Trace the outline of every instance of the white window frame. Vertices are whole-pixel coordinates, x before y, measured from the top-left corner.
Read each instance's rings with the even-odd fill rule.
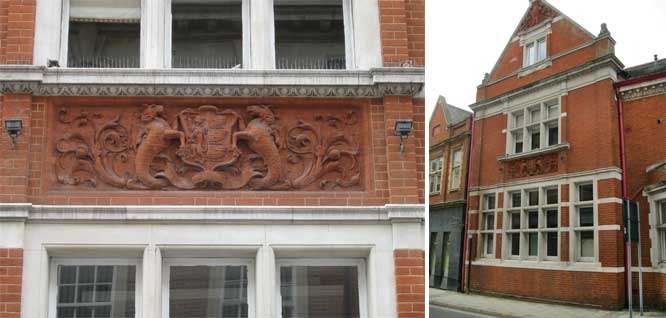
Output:
[[[170,271],[172,266],[247,266],[247,277],[248,283],[247,287],[248,317],[252,318],[256,317],[256,309],[255,272],[254,259],[246,258],[173,258],[165,257],[162,261],[162,277],[161,281],[162,295],[162,317],[169,318],[169,313]]]
[[[429,185],[433,184],[434,179],[434,187],[430,187],[430,194],[433,195],[438,194],[442,191],[443,167],[443,159],[440,155],[440,157],[430,160],[430,168],[429,175],[430,181]],[[436,169],[433,171],[433,163]],[[439,186],[439,189],[436,188]]]
[[[599,253],[598,222],[597,193],[597,186],[595,181],[588,181],[578,182],[573,184],[573,188],[571,192],[573,196],[573,213],[571,213],[573,217],[572,221],[574,242],[574,251],[575,261],[584,263],[597,262]],[[593,231],[593,248],[594,254],[593,256],[585,257],[581,255],[581,232]],[[580,209],[592,207],[593,217],[593,225],[584,227],[580,226]],[[579,198],[580,186],[585,185],[592,185],[592,200],[584,201],[580,201]]]
[[[242,69],[252,69],[251,46],[252,18],[250,8],[250,0],[241,0],[242,11]],[[172,42],[173,38],[172,31],[172,5],[174,0],[164,0],[166,5],[165,12],[165,37],[164,41],[165,47],[164,64],[166,68],[172,68]]]
[[[450,179],[449,186],[449,192],[455,191],[459,190],[462,182],[462,176],[463,156],[464,154],[462,150],[462,146],[453,149],[451,153],[450,167],[449,178]],[[456,166],[455,155],[460,151],[460,160]],[[457,180],[455,174],[455,169],[457,168],[458,173]]]
[[[662,218],[662,215],[666,214],[666,200],[656,202],[658,212],[657,217],[657,223],[655,227],[657,231],[660,249],[660,257],[658,261],[663,264],[666,263],[666,218]]]
[[[537,37],[532,38],[523,44],[523,67],[529,67],[540,63],[548,59],[548,50],[547,35],[544,34]],[[543,55],[543,59],[539,59],[539,42],[543,40],[544,44],[544,49],[545,51]],[[531,46],[534,48],[534,61],[531,62],[528,57],[528,52]]]
[[[562,144],[561,117],[561,97],[551,97],[532,103],[519,109],[510,112],[507,128],[507,141],[506,143],[507,155],[519,154],[516,151],[516,136],[521,134],[523,146],[520,154],[536,152],[552,147],[556,147]],[[558,129],[557,143],[554,145],[548,145],[548,129],[556,125]],[[531,140],[532,131],[539,129],[539,148],[533,149]],[[556,105],[558,112],[556,116],[550,117],[548,113],[548,108]],[[532,111],[539,108],[539,114],[540,118],[536,119],[531,118]],[[522,124],[518,123],[516,118],[523,117]]]
[[[478,245],[482,248],[479,255],[484,258],[495,258],[496,236],[495,232],[497,224],[497,217],[498,193],[489,193],[481,195],[481,211],[479,214],[480,220],[479,224],[479,228],[480,238],[483,243]],[[493,215],[493,222],[492,229],[486,229],[486,219],[488,215]],[[487,251],[487,236],[492,236],[493,243],[491,247],[491,254],[486,253]],[[494,205],[491,209],[487,205],[487,197],[494,197]]]
[[[277,304],[276,312],[279,317],[281,316],[282,302],[280,283],[280,268],[290,266],[355,266],[357,269],[359,304],[359,318],[368,318],[368,293],[366,271],[366,263],[364,259],[358,258],[340,258],[336,259],[324,258],[276,258],[276,273],[275,278],[276,306]]]
[[[58,284],[58,266],[135,266],[135,317],[142,317],[142,288],[143,281],[142,262],[142,258],[52,258],[50,262],[48,288],[48,318],[57,318]]]
[[[59,47],[59,62],[61,67],[65,68],[69,68],[68,63],[69,28],[70,20],[70,9],[71,7],[70,0],[62,0],[61,15],[61,22]],[[147,27],[144,20],[145,16],[144,2],[147,0],[141,0],[140,3],[141,16],[140,21],[140,43],[139,56],[140,64],[139,68],[144,68],[145,60],[144,54],[146,53],[144,49],[147,45],[147,39],[145,35],[147,32],[143,29]]]
[[[345,38],[345,54],[346,70],[352,70],[356,69],[356,62],[354,44],[354,28],[355,28],[352,11],[353,11],[352,0],[341,0],[343,8],[343,18]],[[271,56],[273,68],[277,70],[277,62],[275,38],[275,26],[274,13],[271,16],[271,21],[267,21],[271,25],[270,29],[271,51]],[[274,12],[274,0],[269,0],[271,7],[271,12]],[[318,0],[310,0],[309,3],[314,3]],[[291,1],[298,2],[298,1],[291,0]]]

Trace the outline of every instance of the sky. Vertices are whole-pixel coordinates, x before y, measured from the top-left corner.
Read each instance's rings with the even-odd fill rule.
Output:
[[[484,73],[490,72],[526,10],[530,0],[426,0],[426,115],[430,116],[438,96],[443,95],[449,104],[466,109],[475,102],[477,86],[481,83]],[[628,67],[652,61],[655,53],[661,58],[666,58],[666,1],[662,0],[549,0],[547,1],[596,36],[599,32],[601,23],[607,23],[608,28],[616,42],[616,56]]]

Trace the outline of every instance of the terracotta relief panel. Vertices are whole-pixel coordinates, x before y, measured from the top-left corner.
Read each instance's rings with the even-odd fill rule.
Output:
[[[323,107],[298,107],[259,105],[232,107],[206,105],[165,107],[160,105],[152,104],[132,107],[100,106],[89,107],[69,106],[55,108],[52,148],[53,177],[51,189],[142,190],[209,190],[213,191],[250,190],[350,191],[363,189],[363,135],[363,115],[357,107],[349,106]]]
[[[512,161],[506,164],[507,168],[508,178],[520,178],[533,176],[557,172],[558,170],[558,153],[553,153],[525,159]]]

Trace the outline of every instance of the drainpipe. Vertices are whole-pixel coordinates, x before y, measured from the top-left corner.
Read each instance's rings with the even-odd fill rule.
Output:
[[[465,260],[467,256],[466,252],[468,248],[467,243],[469,241],[468,237],[469,217],[470,200],[469,189],[470,184],[471,180],[471,172],[472,160],[474,145],[474,137],[475,117],[475,113],[473,113],[471,119],[471,134],[469,140],[469,148],[467,174],[467,180],[465,186],[465,191],[466,201],[464,227],[463,232],[464,238],[463,242],[461,274],[461,290],[466,292],[465,285]],[[470,277],[469,274],[471,271],[471,252],[470,254],[468,264],[468,272],[467,277]],[[469,286],[467,286],[467,290],[469,290]]]
[[[625,138],[625,134],[623,118],[623,103],[620,89],[623,87],[666,77],[666,71],[658,73],[626,80],[614,83],[615,94],[619,119],[620,141],[620,151],[622,174],[622,196],[624,200],[628,197],[627,182],[626,157]],[[631,293],[630,280],[630,274],[627,267],[629,266],[627,258],[629,254],[630,248],[629,243],[625,241],[625,262],[624,266],[625,272],[625,284],[627,288],[627,293],[624,300],[628,302],[629,293]],[[635,199],[638,193],[631,198]]]

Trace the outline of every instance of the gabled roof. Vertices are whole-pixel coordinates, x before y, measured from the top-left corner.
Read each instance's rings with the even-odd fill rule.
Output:
[[[507,50],[515,36],[540,24],[549,19],[553,19],[559,16],[561,16],[568,21],[581,30],[592,39],[596,38],[593,34],[556,8],[545,0],[529,0],[530,4],[512,34],[489,74],[493,74],[502,60]]]
[[[463,121],[472,116],[472,113],[468,111],[454,106],[447,103],[445,98],[441,94],[438,98],[436,105],[430,117],[429,122],[432,122],[435,113],[440,107],[444,115],[447,126],[453,126]]]

